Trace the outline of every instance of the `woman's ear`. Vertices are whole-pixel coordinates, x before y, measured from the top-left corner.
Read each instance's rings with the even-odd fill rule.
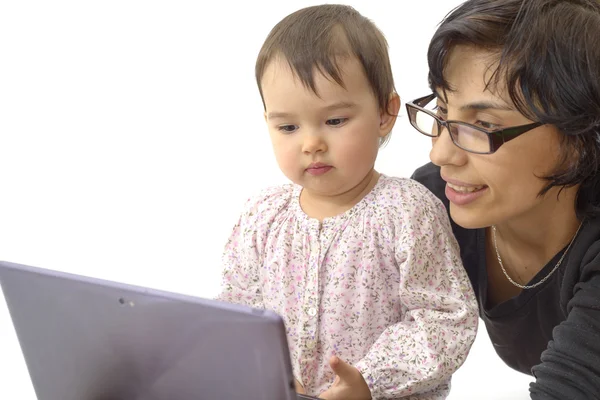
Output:
[[[387,110],[381,110],[380,115],[380,137],[386,137],[391,131],[394,126],[399,112],[400,106],[400,99],[397,93],[392,93],[388,102]]]

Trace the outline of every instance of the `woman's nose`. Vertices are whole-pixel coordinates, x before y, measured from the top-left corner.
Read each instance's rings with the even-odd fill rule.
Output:
[[[466,152],[455,145],[446,127],[441,127],[439,136],[432,138],[432,148],[430,152],[430,159],[434,165],[440,166],[452,164],[453,165],[463,165],[466,159]]]

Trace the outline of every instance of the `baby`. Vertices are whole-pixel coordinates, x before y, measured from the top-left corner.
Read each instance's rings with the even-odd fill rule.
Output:
[[[278,165],[291,183],[267,189],[248,201],[225,247],[222,300],[279,312],[285,322],[298,390],[330,400],[345,399],[446,398],[452,373],[464,362],[475,336],[478,320],[477,305],[442,203],[429,191],[413,180],[386,176],[373,169],[379,149],[388,139],[401,105],[394,86],[385,38],[374,24],[349,6],[325,5],[302,9],[281,20],[268,35],[256,61],[256,78],[264,106],[264,114]]]

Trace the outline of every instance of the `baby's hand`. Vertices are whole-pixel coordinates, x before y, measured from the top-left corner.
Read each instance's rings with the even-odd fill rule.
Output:
[[[300,394],[306,394],[304,387],[303,387],[297,379],[295,379],[295,384],[296,392]]]
[[[371,395],[370,390],[359,370],[335,356],[330,359],[330,365],[336,375],[335,380],[331,387],[320,395],[319,398],[327,400],[367,400],[371,399]]]

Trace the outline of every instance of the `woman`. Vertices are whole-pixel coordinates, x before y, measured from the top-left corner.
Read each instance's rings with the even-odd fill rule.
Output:
[[[448,208],[461,249],[462,258],[478,297],[480,313],[498,354],[510,367],[536,377],[530,388],[532,399],[600,399],[600,44],[600,2],[596,0],[472,0],[464,3],[448,15],[434,35],[428,51],[429,77],[432,94],[407,104],[411,124],[420,132],[432,138],[431,163],[418,169],[413,176],[441,198]]]

